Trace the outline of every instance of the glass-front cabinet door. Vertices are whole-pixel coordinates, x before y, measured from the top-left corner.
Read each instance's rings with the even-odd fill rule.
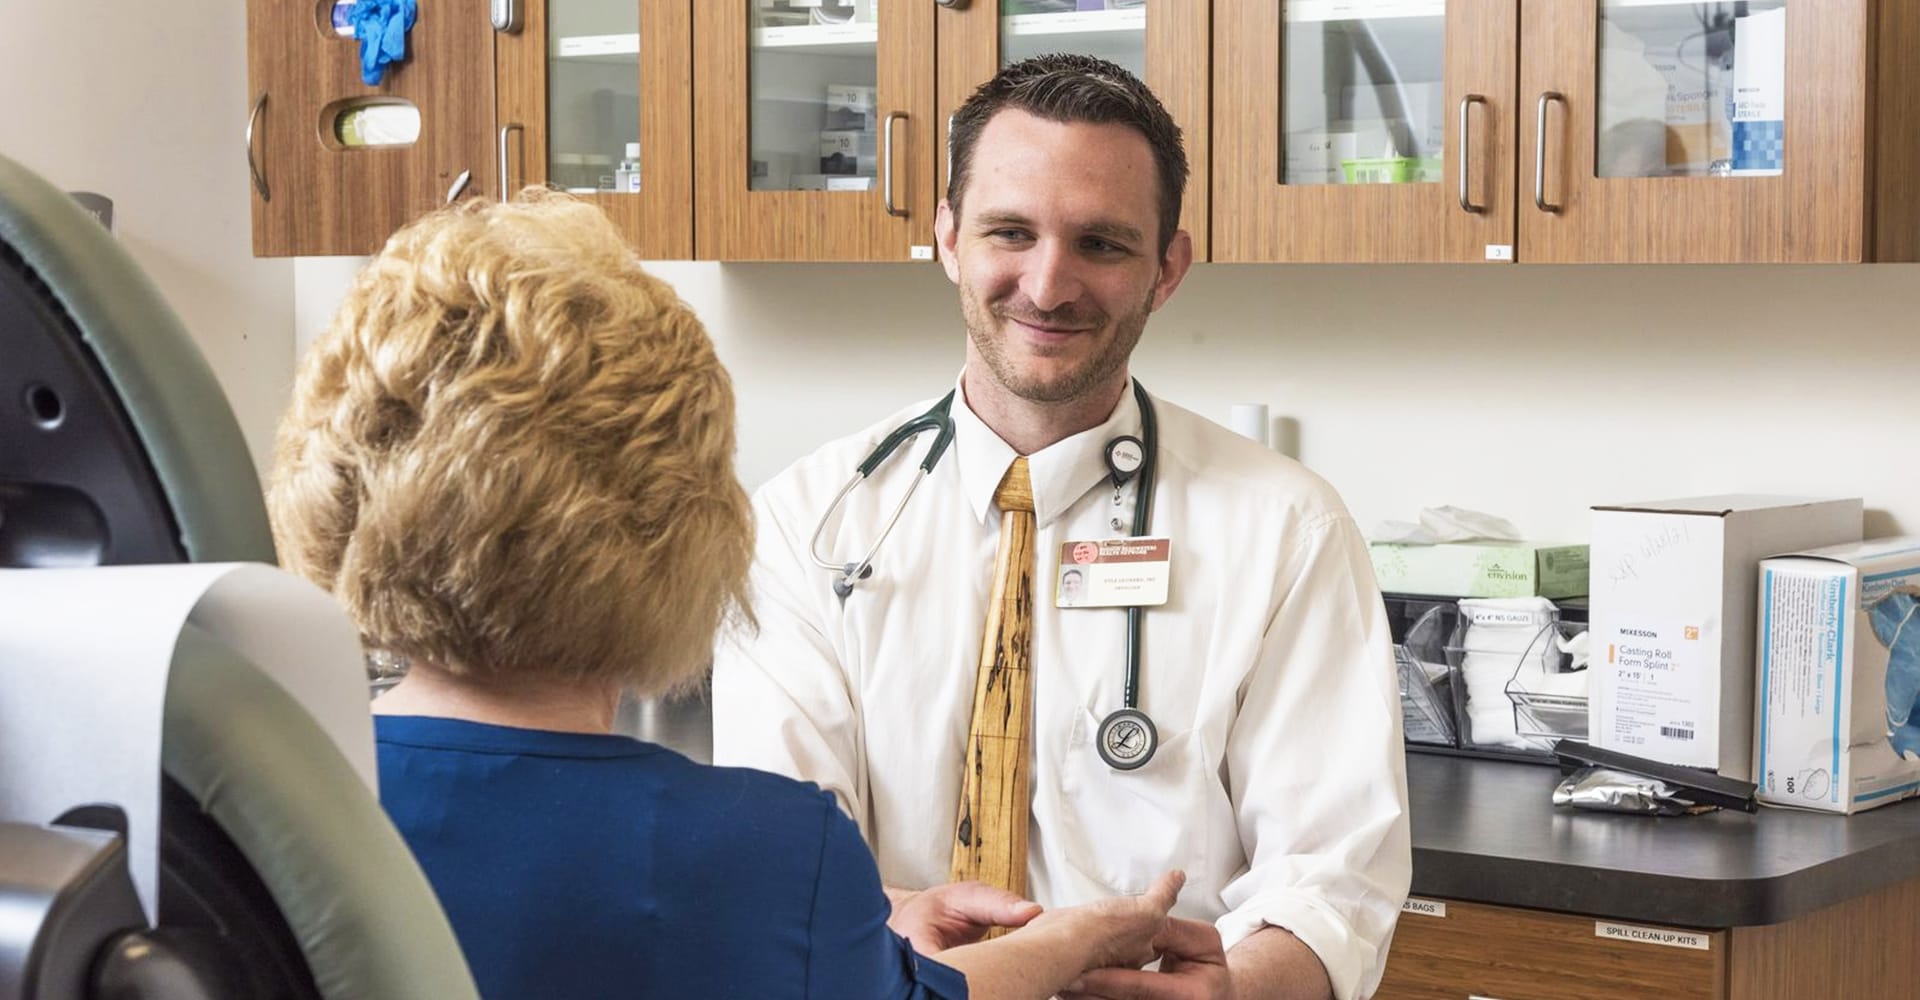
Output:
[[[1065,52],[1095,56],[1113,62],[1145,80],[1183,130],[1191,170],[1180,225],[1192,234],[1197,261],[1207,259],[1210,214],[1209,83],[1208,75],[1211,5],[1197,0],[973,0],[938,10],[937,35],[940,49],[939,142],[945,151],[947,118],[972,91],[1009,63],[1043,54]],[[944,198],[949,170],[943,154],[937,184],[938,196]]]
[[[596,202],[625,232],[643,258],[684,260],[693,256],[691,0],[515,0],[519,25],[499,37],[499,128],[495,138],[503,198],[523,186],[545,184]]]
[[[695,30],[701,49],[697,72],[695,145],[699,166],[697,245],[700,258],[725,260],[931,260],[933,201],[933,5],[931,0],[698,0]]]
[[[1518,59],[1517,0],[1274,0],[1220,5],[1215,13],[1214,259],[1224,261],[1310,261],[1343,262],[1509,261],[1514,259],[1513,99]]]
[[[1538,261],[1606,260],[1660,262],[1860,260],[1867,252],[1863,150],[1869,150],[1865,83],[1874,60],[1866,0],[1528,0],[1522,43],[1520,150],[1520,241],[1524,259]]]

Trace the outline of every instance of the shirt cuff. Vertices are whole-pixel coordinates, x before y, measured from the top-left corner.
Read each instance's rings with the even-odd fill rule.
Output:
[[[969,1000],[969,986],[963,974],[949,966],[919,954],[905,938],[900,938],[899,943],[907,980],[912,986],[909,996],[914,1000]]]
[[[1277,894],[1269,897],[1253,899],[1217,919],[1216,926],[1228,951],[1249,936],[1267,926],[1281,927],[1291,933],[1314,953],[1327,972],[1335,1000],[1354,1000],[1361,995],[1361,987],[1379,979],[1374,966],[1382,948],[1358,935],[1345,920],[1327,910],[1319,903],[1295,894]]]

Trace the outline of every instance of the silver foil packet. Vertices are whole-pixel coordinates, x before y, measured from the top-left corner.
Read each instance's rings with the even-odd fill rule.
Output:
[[[1661,780],[1603,767],[1590,766],[1578,769],[1566,777],[1553,792],[1553,804],[1600,811],[1669,816],[1686,815],[1706,809],[1682,797],[1678,789]]]

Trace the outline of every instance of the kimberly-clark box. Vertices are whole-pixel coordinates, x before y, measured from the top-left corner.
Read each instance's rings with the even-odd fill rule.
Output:
[[[1920,794],[1920,613],[1920,536],[1905,536],[1830,547],[1763,560],[1760,565],[1756,726],[1759,799],[1772,803],[1848,814]]]
[[[1583,544],[1553,545],[1519,541],[1505,542],[1488,541],[1421,545],[1375,542],[1368,546],[1380,589],[1389,592],[1457,597],[1540,597],[1559,598],[1585,595],[1589,584],[1589,547]]]
[[[1755,587],[1762,557],[1861,539],[1863,510],[1861,499],[1821,499],[1744,495],[1724,495],[1594,508],[1591,559],[1590,744],[1660,761],[1715,770],[1728,777],[1753,781]]]

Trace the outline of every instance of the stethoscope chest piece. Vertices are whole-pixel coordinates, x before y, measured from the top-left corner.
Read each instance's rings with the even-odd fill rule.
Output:
[[[1100,723],[1096,735],[1096,747],[1103,761],[1115,770],[1130,771],[1145,765],[1156,752],[1158,740],[1157,731],[1149,717],[1145,713],[1133,708],[1124,708],[1112,712]]]

